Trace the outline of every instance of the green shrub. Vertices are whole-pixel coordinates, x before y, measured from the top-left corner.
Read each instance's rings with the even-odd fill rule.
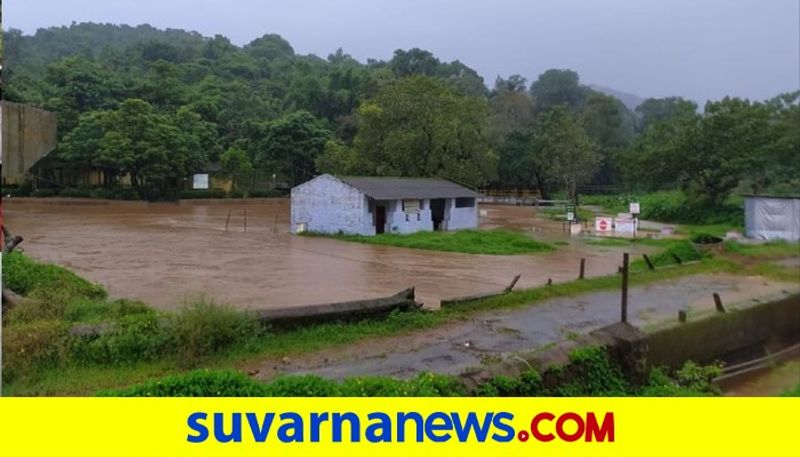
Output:
[[[277,378],[268,384],[264,385],[263,396],[278,397],[330,397],[339,395],[339,386],[333,381],[314,375],[304,375],[300,376],[284,376]]]
[[[50,264],[39,263],[20,253],[14,252],[8,255],[4,255],[2,259],[2,277],[3,285],[17,293],[23,295],[40,294],[40,296],[57,295],[60,299],[75,298],[102,299],[107,295],[101,285],[93,284],[62,267]]]
[[[179,192],[178,198],[183,199],[197,199],[220,198],[224,198],[226,195],[224,191],[217,189],[210,189],[208,190],[190,190]]]
[[[58,189],[50,189],[46,188],[44,189],[39,189],[35,190],[30,193],[30,196],[35,197],[50,197],[57,196],[59,193]]]
[[[63,349],[63,342],[66,334],[64,326],[58,321],[39,321],[30,323],[3,327],[3,356],[2,365],[4,382],[9,382],[18,377],[34,375],[41,370],[58,366],[65,355]]]
[[[693,243],[700,244],[711,244],[720,243],[724,240],[717,236],[707,233],[697,232],[690,235],[690,239]]]
[[[527,370],[517,378],[499,375],[492,378],[479,387],[477,394],[480,396],[495,397],[528,397],[539,396],[543,394],[542,378],[536,370]]]
[[[153,380],[140,385],[125,389],[109,390],[97,393],[101,396],[132,397],[260,397],[267,396],[267,386],[248,377],[240,372],[229,370],[210,371],[206,370],[196,370],[188,373],[166,377],[159,380]]]
[[[711,208],[688,200],[682,191],[665,191],[645,195],[640,200],[641,211],[640,218],[650,220],[671,223],[696,224],[730,224],[739,226],[743,224],[744,214],[742,206],[729,203],[720,208]]]
[[[686,240],[681,240],[670,243],[665,251],[649,256],[651,261],[655,267],[678,264],[674,257],[677,256],[683,262],[702,260],[706,254],[700,252],[694,247],[690,241]],[[636,270],[643,270],[648,267],[642,259],[637,259],[631,263],[631,269]]]
[[[72,337],[70,341],[70,362],[84,364],[117,365],[149,360],[153,360],[162,356],[174,354],[179,348],[175,336],[168,326],[164,325],[161,318],[154,315],[129,315],[121,318],[107,331],[99,335],[79,336]]]
[[[234,345],[244,345],[259,338],[263,333],[263,328],[258,320],[251,314],[225,306],[219,305],[210,300],[198,299],[187,306],[179,313],[172,317],[171,329],[180,348],[181,356],[187,361],[195,361],[210,354],[215,354]]]
[[[75,300],[66,305],[63,315],[63,319],[70,322],[90,322],[113,321],[129,315],[155,315],[157,311],[142,302],[138,301],[123,299],[111,301],[103,301],[84,299]]]
[[[248,198],[269,198],[282,197],[288,194],[284,191],[276,189],[269,189],[267,190],[252,190],[248,192]]]

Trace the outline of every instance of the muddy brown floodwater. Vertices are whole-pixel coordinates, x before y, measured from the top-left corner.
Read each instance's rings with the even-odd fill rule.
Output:
[[[518,287],[529,287],[545,283],[549,277],[556,281],[572,280],[577,276],[580,257],[586,257],[589,277],[615,272],[621,259],[621,249],[587,246],[560,233],[560,224],[534,218],[532,207],[481,206],[481,227],[507,227],[529,231],[538,239],[570,241],[552,253],[510,256],[469,255],[370,245],[323,238],[301,237],[289,235],[289,199],[272,199],[183,201],[177,204],[70,199],[4,199],[5,220],[13,233],[25,236],[24,251],[33,258],[66,266],[107,288],[112,297],[136,298],[165,310],[180,307],[187,299],[204,295],[240,308],[269,308],[384,296],[415,285],[419,301],[436,308],[440,299],[491,291],[505,287],[516,273],[522,274]],[[230,211],[228,232],[224,228]]]

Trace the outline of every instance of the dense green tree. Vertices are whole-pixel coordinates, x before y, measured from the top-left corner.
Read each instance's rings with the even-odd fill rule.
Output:
[[[118,175],[129,174],[134,188],[139,188],[145,183],[176,186],[175,182],[206,166],[206,156],[203,149],[193,147],[199,141],[192,137],[192,132],[179,128],[174,117],[158,113],[153,106],[142,100],[131,99],[122,102],[116,110],[91,112],[81,116],[78,126],[66,135],[62,143],[61,158],[110,170]]]
[[[545,111],[556,106],[566,106],[574,110],[580,109],[585,103],[588,92],[588,89],[580,84],[578,74],[571,70],[550,69],[539,75],[537,80],[532,83],[530,91],[537,109],[541,111]]]
[[[228,148],[220,157],[220,164],[222,173],[227,177],[231,179],[233,188],[236,189],[238,184],[239,178],[242,176],[250,174],[253,172],[253,165],[248,155],[243,150],[235,148]]]
[[[257,125],[251,138],[249,146],[255,159],[254,164],[256,168],[278,174],[288,179],[291,184],[298,184],[316,175],[315,159],[322,153],[326,143],[332,135],[322,122],[306,111],[299,111],[287,114],[275,120]]]
[[[434,176],[445,177],[471,185],[481,185],[492,179],[495,173],[495,157],[488,144],[486,132],[486,103],[481,99],[460,95],[443,83],[431,78],[412,75],[386,87],[373,99],[362,104],[358,112],[359,129],[354,141],[354,147],[359,160],[370,174],[389,176]]]
[[[552,183],[562,186],[568,199],[572,201],[577,201],[580,186],[589,182],[601,164],[601,158],[579,121],[565,106],[556,106],[541,115],[537,121],[534,141],[534,148],[545,161],[544,173]]]
[[[637,125],[637,130],[640,132],[644,131],[648,126],[657,122],[669,121],[674,118],[684,118],[697,112],[697,105],[695,102],[678,97],[669,97],[665,98],[649,98],[636,107],[635,112],[641,116]]]

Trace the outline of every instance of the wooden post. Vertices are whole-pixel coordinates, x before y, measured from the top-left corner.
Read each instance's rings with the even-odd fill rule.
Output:
[[[655,270],[655,268],[652,262],[647,254],[642,254],[643,258],[645,261],[647,265],[650,270]]]
[[[586,260],[585,258],[581,258],[580,262],[579,279],[584,279],[585,277],[585,266]]]
[[[723,305],[720,297],[718,293],[714,292],[716,293],[713,293],[713,299],[714,299],[717,312],[725,313],[726,311]]]
[[[244,232],[248,231],[247,230],[247,212],[245,207],[244,212]]]
[[[547,284],[548,286],[552,285],[552,278],[548,278]]]
[[[279,213],[279,208],[277,199],[276,198],[275,205],[275,213],[273,225],[273,229],[272,230],[273,234],[276,233],[277,226]]]
[[[227,217],[225,226],[225,230],[228,231],[228,228],[231,215],[231,210],[229,209]]]
[[[625,323],[627,320],[628,294],[629,261],[629,254],[624,252],[623,257],[622,275],[623,275],[622,281],[621,302],[621,322]]]
[[[520,274],[517,274],[513,279],[509,285],[504,290],[506,293],[511,292],[514,287],[521,276]]]
[[[686,322],[687,318],[687,312],[684,310],[679,310],[678,314],[678,318],[679,322],[684,323]]]

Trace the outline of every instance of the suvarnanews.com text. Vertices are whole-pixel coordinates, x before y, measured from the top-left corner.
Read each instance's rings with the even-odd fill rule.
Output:
[[[389,414],[377,411],[364,414],[349,412],[312,412],[305,414],[290,412],[192,412],[187,419],[188,432],[186,438],[189,443],[207,443],[268,442],[291,443],[348,442],[391,443],[418,442],[444,443],[453,440],[460,442],[487,442],[507,443],[513,440],[547,442],[558,440],[565,442],[615,442],[614,412],[534,412],[526,419],[505,411],[480,413],[434,412],[424,414],[412,411]]]

